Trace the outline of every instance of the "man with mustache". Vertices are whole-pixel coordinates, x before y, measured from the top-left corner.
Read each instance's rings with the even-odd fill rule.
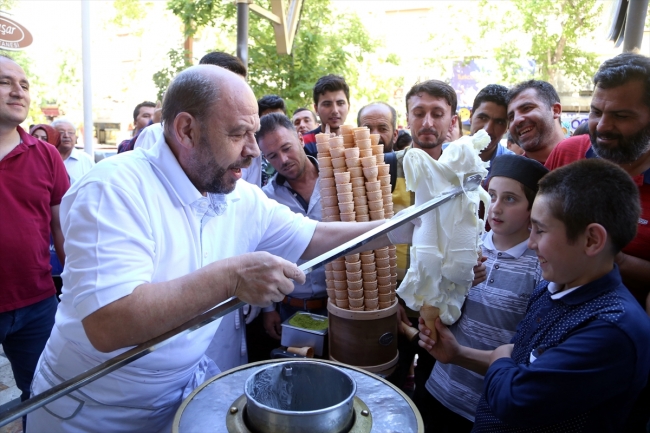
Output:
[[[631,175],[639,187],[642,206],[642,212],[637,229],[637,236],[616,258],[625,285],[645,307],[646,298],[650,289],[650,216],[650,98],[647,94],[650,90],[650,59],[642,54],[624,53],[602,63],[593,80],[595,86],[588,123],[589,127],[589,134],[572,137],[561,142],[551,154],[545,166],[551,170],[582,158],[601,157],[617,164]]]
[[[267,196],[288,207],[295,213],[299,213],[318,221],[322,220],[318,168],[318,163],[316,159],[305,154],[302,143],[290,120],[282,114],[274,113],[260,118],[260,129],[257,134],[259,147],[262,153],[277,172],[263,189]],[[305,284],[295,284],[294,291],[275,306],[265,308],[263,312],[264,327],[268,335],[275,339],[281,339],[281,323],[297,311],[306,311],[316,314],[327,315],[327,298],[324,269],[322,266],[307,275]]]
[[[641,205],[641,216],[638,221],[636,237],[615,257],[624,284],[650,315],[650,126],[650,58],[634,53],[623,53],[603,63],[593,78],[594,88],[588,122],[589,134],[572,137],[561,142],[549,156],[545,166],[551,170],[580,159],[599,157],[610,161],[620,166],[632,177],[639,189]],[[643,431],[650,416],[650,387],[647,386],[642,392],[628,421],[625,431]]]
[[[411,147],[421,149],[437,161],[443,152],[442,147],[448,134],[456,125],[457,94],[450,85],[438,80],[429,80],[413,86],[406,95],[407,122],[412,136],[412,146],[400,151],[395,152],[396,160],[396,173],[391,173],[391,177],[396,176],[393,192],[393,205],[396,212],[414,204],[414,193],[406,190],[403,166],[404,157]],[[398,368],[392,379],[397,386],[404,386],[403,382],[413,361],[414,354],[419,354],[414,380],[415,387],[414,402],[418,405],[426,400],[428,392],[424,386],[433,368],[434,359],[418,346],[414,348],[401,337],[398,348],[400,352],[400,360]],[[410,245],[397,245],[397,276],[398,284],[403,278],[410,265]],[[410,326],[416,326],[419,313],[400,309],[399,314],[401,321]],[[428,408],[419,406],[423,411]]]
[[[73,186],[62,201],[61,210],[68,259],[63,276],[63,294],[52,333],[41,356],[32,388],[36,395],[107,360],[180,325],[233,296],[252,305],[265,307],[291,293],[295,283],[304,284],[305,276],[294,261],[313,258],[383,223],[320,223],[294,213],[285,206],[267,198],[259,187],[240,181],[243,169],[260,153],[254,136],[259,127],[257,100],[247,83],[237,74],[208,64],[187,68],[174,79],[166,93],[162,110],[164,134],[148,151],[128,152],[103,161]],[[205,354],[219,324],[218,320],[187,335],[179,336],[154,352],[28,415],[27,429],[31,432],[125,431],[169,432],[174,414],[184,397],[218,369]],[[395,242],[407,243],[413,234],[407,230],[392,235]],[[391,242],[384,236],[363,247],[373,250]]]
[[[337,135],[341,135],[340,126],[345,123],[350,107],[349,87],[343,77],[334,74],[330,74],[319,78],[313,89],[314,108],[321,121],[321,125],[317,128],[303,135],[303,141],[305,145],[305,152],[309,155],[316,157],[317,152],[315,135],[323,132],[334,133]]]
[[[380,139],[379,144],[383,144],[385,155],[393,150],[393,146],[398,137],[397,124],[397,117],[395,109],[391,106],[382,102],[375,102],[365,106],[358,112],[357,125],[360,127],[364,126],[369,128],[371,134],[380,134]]]
[[[510,89],[506,97],[508,108],[507,113],[509,125],[509,131],[515,143],[519,145],[524,151],[524,156],[534,159],[543,164],[557,144],[565,138],[560,121],[562,110],[558,94],[550,83],[537,80],[530,80],[521,83]]]

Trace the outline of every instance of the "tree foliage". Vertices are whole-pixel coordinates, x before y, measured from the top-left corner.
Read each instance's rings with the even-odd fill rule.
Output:
[[[359,67],[363,62],[365,56],[375,51],[377,43],[372,41],[358,16],[354,14],[341,15],[333,13],[329,0],[306,0],[304,4],[298,30],[291,55],[281,55],[277,53],[274,31],[269,21],[254,14],[250,13],[248,57],[249,84],[258,97],[268,94],[279,94],[285,101],[289,111],[302,106],[311,106],[313,86],[319,77],[331,73],[343,75],[351,88],[355,87],[359,78]],[[167,7],[181,19],[186,29],[186,35],[192,35],[204,26],[211,25],[230,35],[236,34],[236,6],[232,3],[198,0],[171,0]],[[270,1],[265,0],[255,2],[266,10],[271,10]],[[214,47],[226,51],[232,51],[221,47]],[[162,80],[156,84],[163,85]]]
[[[593,32],[598,27],[603,7],[602,3],[595,0],[511,0],[512,7],[504,11],[504,3],[481,0],[482,17],[480,21],[481,36],[487,40],[498,40],[503,41],[493,48],[493,56],[498,62],[505,83],[521,80],[521,68],[516,67],[528,58],[536,63],[535,78],[549,81],[556,86],[560,77],[576,86],[589,81],[599,65],[595,51],[583,47],[593,46]]]

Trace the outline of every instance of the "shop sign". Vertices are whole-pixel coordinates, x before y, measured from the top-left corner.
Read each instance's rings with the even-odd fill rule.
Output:
[[[30,32],[23,26],[11,19],[0,16],[0,49],[11,50],[20,50],[25,48],[33,43],[33,38]]]

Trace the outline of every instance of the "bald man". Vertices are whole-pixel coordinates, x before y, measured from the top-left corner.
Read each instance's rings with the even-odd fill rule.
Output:
[[[63,277],[64,291],[52,334],[40,359],[32,390],[35,395],[135,346],[168,331],[233,296],[253,305],[264,307],[280,301],[293,290],[293,281],[303,284],[306,277],[293,262],[314,257],[382,223],[378,222],[360,223],[317,223],[267,198],[260,189],[240,180],[242,171],[259,152],[254,136],[259,127],[256,97],[243,79],[229,71],[204,64],[183,70],[169,86],[163,105],[164,134],[149,151],[128,152],[105,161],[73,186],[62,202],[61,211],[68,259]],[[219,324],[217,320],[98,380],[28,415],[27,429],[31,432],[63,432],[96,431],[99,425],[103,431],[170,431],[173,417],[183,398],[205,379],[218,371],[205,352]],[[386,236],[363,247],[373,249],[390,243]]]

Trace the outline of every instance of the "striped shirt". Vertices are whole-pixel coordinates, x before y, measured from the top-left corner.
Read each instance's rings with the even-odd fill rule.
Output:
[[[449,328],[461,345],[481,350],[491,350],[501,345],[509,343],[514,335],[518,324],[524,317],[530,296],[541,280],[541,269],[535,252],[527,248],[527,240],[504,252],[496,250],[492,238],[492,232],[488,232],[483,237],[482,253],[486,259],[487,280],[471,288],[463,307],[461,318]],[[472,421],[474,420],[475,410],[483,389],[483,376],[455,365],[437,362],[426,385],[427,390],[448,409]]]

